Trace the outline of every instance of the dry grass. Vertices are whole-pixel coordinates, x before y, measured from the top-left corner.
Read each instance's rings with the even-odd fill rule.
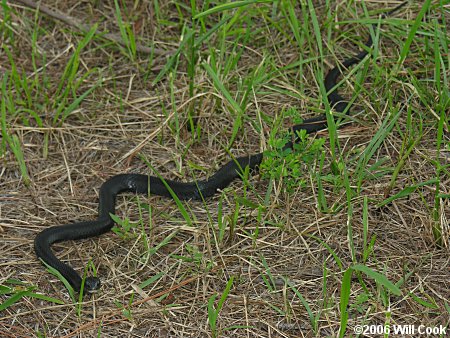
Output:
[[[12,9],[13,39],[4,38],[3,43],[11,49],[15,64],[31,80],[36,76],[31,55],[35,55],[40,78],[34,97],[33,107],[44,122],[41,127],[31,118],[27,126],[21,113],[7,112],[7,132],[18,136],[32,183],[27,188],[12,150],[3,143],[0,173],[0,228],[1,244],[0,283],[12,278],[37,287],[33,291],[63,300],[63,305],[26,296],[0,312],[0,332],[3,337],[190,337],[213,337],[208,321],[208,301],[215,293],[221,295],[230,277],[235,280],[218,318],[218,337],[287,337],[338,336],[340,322],[339,302],[343,271],[330,254],[331,249],[341,260],[345,269],[354,263],[350,243],[354,243],[356,261],[384,274],[394,283],[406,276],[400,297],[388,293],[372,279],[354,275],[350,300],[348,337],[355,324],[385,324],[410,324],[431,326],[448,325],[450,277],[448,247],[449,199],[442,197],[437,222],[443,233],[442,245],[436,245],[432,232],[436,185],[427,185],[382,207],[377,207],[390,183],[392,172],[363,182],[359,195],[351,199],[352,213],[348,208],[346,192],[341,182],[322,182],[328,206],[342,206],[334,212],[323,213],[318,210],[317,163],[306,172],[307,187],[286,195],[275,181],[273,192],[266,198],[268,182],[255,175],[250,178],[251,189],[244,193],[242,181],[236,181],[225,192],[203,203],[185,202],[195,226],[187,226],[174,202],[157,197],[119,196],[117,204],[118,215],[140,224],[123,238],[111,232],[98,238],[54,245],[57,255],[81,272],[91,258],[103,283],[100,294],[85,298],[79,315],[61,282],[47,272],[35,256],[32,245],[35,235],[46,227],[96,217],[98,189],[106,179],[118,173],[150,171],[136,154],[143,154],[164,178],[185,180],[208,176],[230,159],[224,148],[232,133],[235,114],[202,66],[196,68],[194,98],[190,97],[186,58],[181,56],[177,69],[154,86],[150,83],[167,62],[166,56],[155,56],[149,65],[149,55],[141,54],[132,62],[116,45],[97,39],[81,51],[79,77],[88,74],[79,88],[79,94],[94,86],[101,77],[103,81],[61,125],[51,124],[55,111],[50,104],[66,65],[82,36],[73,28],[7,0]],[[423,136],[405,160],[390,195],[407,187],[436,178],[436,158],[444,166],[449,164],[448,133],[443,135],[443,149],[437,154],[437,117],[410,83],[410,70],[419,81],[434,77],[434,56],[423,51],[424,36],[419,34],[412,44],[407,59],[394,75],[385,70],[395,66],[404,36],[397,36],[401,29],[387,24],[382,34],[378,60],[370,63],[364,89],[356,99],[357,121],[339,130],[340,150],[355,189],[354,171],[358,154],[367,146],[394,105],[403,110],[398,121],[370,162],[387,157],[386,167],[395,168],[400,161],[403,137],[414,129],[407,123],[407,106],[413,110],[413,126],[423,122]],[[300,75],[297,67],[268,78],[252,93],[240,131],[231,151],[236,156],[265,150],[273,119],[289,106],[312,116],[323,109],[315,76],[317,61],[305,62]],[[239,82],[260,66],[281,68],[299,59],[299,50],[293,37],[274,28],[276,24],[253,9],[252,25],[261,31],[247,43],[237,64],[221,74],[223,82],[236,100],[242,95]],[[160,18],[174,21],[173,25],[158,24],[158,13],[149,1],[127,2],[128,15],[142,41],[173,52],[180,43],[181,25],[176,23],[187,10],[170,2],[160,3]],[[367,25],[345,24],[333,30],[332,20],[355,19],[354,8],[364,18],[361,7],[331,7],[332,19],[327,19],[324,3],[315,7],[322,30],[326,69],[355,52],[354,39],[366,37]],[[112,6],[106,2],[45,1],[47,5],[84,22],[100,22],[99,30],[119,31]],[[217,37],[199,49],[200,62],[210,62],[213,43],[227,42],[215,55],[222,65],[233,55],[233,34],[224,41]],[[363,263],[363,196],[369,197],[368,217],[369,237],[377,236],[372,254]],[[193,103],[202,135],[195,142],[186,127],[186,115]],[[281,277],[287,277],[306,300],[315,315],[320,314],[316,333],[303,304]],[[221,198],[227,227],[224,241],[217,241],[218,203]],[[301,51],[303,58],[322,59],[312,36]],[[426,17],[449,23],[448,13],[433,5]],[[411,3],[395,17],[413,20],[421,9]],[[441,194],[450,194],[448,169],[439,176]],[[0,50],[0,75],[12,70],[6,52]],[[239,198],[245,195],[247,199],[263,206],[260,216],[257,210],[241,205]],[[154,247],[175,232],[170,242],[149,256],[147,246]],[[370,10],[395,6],[392,2],[366,2]],[[323,175],[330,173],[330,150],[327,142]],[[142,289],[139,284],[160,273],[161,278]],[[350,98],[356,75],[341,92]],[[431,82],[426,89],[431,97],[439,96]],[[37,26],[40,30],[33,50],[32,33]],[[375,64],[386,73],[371,77]],[[393,75],[386,89],[380,78]],[[261,113],[269,119],[262,119],[262,133],[257,130]],[[151,205],[151,213],[144,207],[139,212],[138,203]],[[285,33],[290,33],[285,22],[280,18]],[[320,238],[330,250],[310,235]],[[0,296],[1,303],[12,294]],[[349,242],[349,224],[353,232]],[[236,29],[245,24],[238,20]]]

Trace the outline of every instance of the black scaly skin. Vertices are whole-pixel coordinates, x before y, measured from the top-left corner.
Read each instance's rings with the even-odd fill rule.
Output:
[[[171,194],[160,178],[154,176],[138,174],[120,174],[112,177],[102,184],[99,194],[99,212],[96,220],[80,222],[56,226],[45,229],[36,236],[34,243],[35,252],[40,259],[60,272],[77,292],[81,290],[82,279],[78,273],[70,266],[60,261],[53,253],[51,249],[52,244],[63,241],[83,239],[101,235],[109,231],[113,227],[114,223],[109,214],[115,214],[115,201],[118,194],[125,192],[141,194],[152,194],[172,198]],[[220,190],[225,188],[234,180],[241,177],[242,169],[248,166],[250,170],[256,169],[263,159],[263,152],[257,154],[239,157],[227,163],[208,179],[195,182],[184,182],[164,180],[180,200],[199,200],[210,197]],[[343,74],[341,69],[346,69],[359,62],[368,54],[367,50],[363,50],[353,57],[342,62],[342,67],[336,66],[327,73],[324,83],[327,93],[327,97],[331,107],[339,113],[350,112],[350,105],[338,92],[336,86],[338,77]],[[295,136],[297,131],[305,130],[307,134],[313,133],[327,128],[327,121],[324,115],[308,119],[301,124],[295,125],[290,129]],[[85,292],[94,292],[100,288],[100,279],[96,277],[86,277],[84,287]],[[384,15],[389,15],[404,6],[408,2],[406,1]],[[365,44],[368,50],[373,42],[370,36]],[[289,142],[286,147],[292,149],[293,143]]]

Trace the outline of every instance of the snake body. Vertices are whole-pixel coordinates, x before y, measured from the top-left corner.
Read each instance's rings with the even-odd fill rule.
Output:
[[[115,203],[117,194],[128,192],[139,194],[152,194],[172,198],[167,185],[180,200],[199,200],[210,197],[220,189],[224,189],[234,180],[241,176],[243,168],[247,167],[251,170],[255,170],[264,158],[263,152],[251,155],[238,157],[225,164],[214,174],[206,180],[183,182],[171,180],[164,180],[166,185],[161,178],[149,175],[137,174],[120,174],[112,177],[103,183],[99,192],[99,207],[97,220],[85,221],[51,227],[44,230],[37,235],[34,242],[35,253],[42,261],[59,271],[62,276],[68,281],[76,292],[80,291],[82,284],[82,278],[73,268],[59,260],[51,250],[51,246],[57,242],[83,239],[101,235],[111,230],[115,223],[109,215],[115,213]],[[368,50],[373,44],[370,36],[365,44],[366,48],[354,56],[342,62],[342,67],[336,66],[329,71],[324,80],[324,86],[327,92],[327,97],[330,105],[336,112],[349,114],[350,104],[338,92],[336,87],[338,78],[343,74],[342,70],[358,63],[368,54]],[[324,115],[308,119],[302,123],[294,126],[290,129],[294,136],[294,140],[288,143],[285,147],[292,148],[298,131],[305,130],[307,134],[313,133],[327,128],[327,119]],[[100,288],[100,279],[96,277],[86,277],[84,283],[84,291],[93,292]],[[397,10],[408,2],[404,2],[389,12],[387,16]]]

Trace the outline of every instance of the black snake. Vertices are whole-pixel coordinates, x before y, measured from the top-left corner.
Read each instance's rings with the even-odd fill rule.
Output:
[[[82,278],[73,268],[59,260],[54,254],[51,249],[52,244],[63,241],[83,239],[100,235],[110,231],[114,224],[109,214],[115,214],[115,201],[118,194],[124,192],[129,192],[141,194],[149,194],[151,188],[151,194],[172,198],[171,194],[161,179],[154,176],[138,174],[120,174],[112,177],[102,184],[99,193],[99,208],[97,220],[79,222],[51,227],[44,230],[37,235],[34,242],[35,254],[43,261],[60,272],[63,277],[69,282],[75,291],[79,292],[82,284]],[[170,180],[164,180],[172,191],[182,200],[198,200],[212,196],[220,189],[227,187],[234,179],[239,178],[244,168],[256,169],[263,159],[264,153],[244,156],[233,159],[220,168],[215,174],[205,180],[190,182],[182,182]],[[338,77],[342,75],[341,69],[346,69],[359,62],[366,56],[373,43],[370,35],[364,49],[354,56],[342,62],[342,66],[336,66],[329,71],[324,80],[324,85],[327,92],[327,97],[330,105],[335,111],[348,114],[350,109],[350,103],[340,96],[336,88]],[[294,136],[301,130],[305,130],[309,134],[327,128],[327,121],[325,115],[304,120],[302,124],[295,125],[290,129]],[[96,277],[85,277],[84,290],[91,293],[100,287],[100,279]],[[406,4],[407,0],[385,14],[391,14]],[[284,146],[291,148],[295,139]]]

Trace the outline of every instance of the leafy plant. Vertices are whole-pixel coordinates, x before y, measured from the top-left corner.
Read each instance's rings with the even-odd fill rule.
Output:
[[[218,316],[224,304],[224,303],[228,296],[231,288],[232,287],[234,278],[232,276],[228,281],[224,291],[217,305],[217,307],[214,307],[214,303],[217,297],[217,294],[215,294],[209,298],[208,303],[208,320],[213,336],[213,337],[217,337],[217,322]]]
[[[121,219],[121,218],[113,214],[109,214],[116,225],[112,227],[112,231],[121,238],[123,239],[127,239],[131,238],[135,236],[131,230],[137,227],[138,224],[130,221],[128,218]]]
[[[263,161],[260,167],[260,171],[264,179],[272,179],[283,182],[285,190],[289,193],[293,191],[299,187],[303,187],[306,183],[304,176],[308,169],[314,162],[322,152],[325,139],[312,139],[308,137],[305,130],[300,130],[295,136],[290,133],[285,133],[278,135],[275,127],[275,134],[272,134],[269,139],[269,147],[272,149],[265,152]],[[299,114],[295,109],[291,109],[286,112],[286,116],[292,116],[295,124],[300,123],[300,119],[296,118]],[[286,146],[294,138],[296,139],[292,148]]]

